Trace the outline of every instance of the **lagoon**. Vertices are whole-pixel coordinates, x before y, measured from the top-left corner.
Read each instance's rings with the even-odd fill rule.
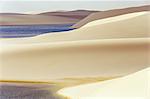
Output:
[[[27,37],[31,37],[42,34],[55,32],[59,32],[72,30],[74,29],[70,27],[74,24],[49,24],[47,25],[17,25],[13,26],[15,25],[11,26],[0,26],[0,38],[12,38]]]

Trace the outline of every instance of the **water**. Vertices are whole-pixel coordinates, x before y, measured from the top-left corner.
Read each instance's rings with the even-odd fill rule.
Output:
[[[40,84],[24,83],[12,83],[2,82],[4,83],[0,83],[0,99],[64,99],[64,98],[58,95],[57,92],[60,88],[57,88],[57,86],[52,84]]]
[[[50,24],[52,25],[22,25],[18,26],[20,25],[16,26],[0,26],[0,38],[11,38],[26,37],[30,37],[35,36],[41,34],[56,32],[67,31],[72,30],[74,29],[70,28],[73,24],[60,24],[54,25]]]

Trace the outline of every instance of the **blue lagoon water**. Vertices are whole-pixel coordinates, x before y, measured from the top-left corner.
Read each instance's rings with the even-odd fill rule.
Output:
[[[72,30],[74,29],[70,28],[73,24],[59,24],[55,25],[52,24],[48,25],[25,25],[9,26],[0,26],[0,38],[11,38],[26,37],[30,37],[42,34],[49,33],[57,32],[66,31]]]

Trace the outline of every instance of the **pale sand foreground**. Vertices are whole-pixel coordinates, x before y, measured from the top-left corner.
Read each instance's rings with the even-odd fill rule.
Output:
[[[111,80],[100,82],[89,84],[82,85],[74,87],[66,88],[62,89],[58,91],[58,94],[60,94],[64,96],[68,97],[72,99],[149,99],[150,97],[150,88],[149,84],[150,80],[150,67],[149,67],[145,69],[127,76]]]
[[[41,35],[35,37],[27,38],[10,39],[6,39],[0,41],[3,43],[10,44],[14,43],[18,44],[33,43],[40,43],[55,42],[70,41],[89,40],[103,39],[107,39],[126,38],[138,38],[149,37],[150,33],[149,26],[150,12],[137,12],[139,13],[134,13],[123,15],[105,19],[92,22],[78,29],[71,31],[59,33],[53,33]]]
[[[121,39],[99,40],[90,40],[80,41],[51,43],[35,44],[10,44],[6,45],[1,43],[0,55],[1,61],[0,67],[1,71],[0,80],[11,80],[36,81],[50,81],[51,79],[55,79],[79,77],[90,77],[94,76],[107,77],[127,75],[128,74],[145,68],[150,65],[149,61],[150,49],[149,50],[150,42],[150,38],[132,38],[128,39]]]

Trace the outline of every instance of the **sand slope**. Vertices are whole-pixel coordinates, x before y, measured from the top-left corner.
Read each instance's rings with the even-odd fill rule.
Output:
[[[92,22],[91,22],[83,27],[75,30],[66,32],[58,33],[52,33],[41,35],[35,37],[27,38],[11,39],[7,39],[1,40],[1,42],[6,43],[35,43],[54,42],[68,41],[87,40],[104,39],[123,38],[138,38],[149,37],[150,32],[149,28],[149,24],[150,12],[140,12],[138,13],[134,13],[123,15],[105,19]]]
[[[74,25],[71,27],[75,28],[78,28],[92,21],[106,18],[111,17],[112,17],[125,14],[137,12],[146,11],[150,11],[150,6],[148,5],[145,6],[135,7],[128,8],[118,9],[117,9],[105,11],[101,11],[101,12],[94,13],[85,18]]]
[[[45,81],[50,81],[51,79],[55,79],[78,77],[93,77],[98,76],[103,77],[122,76],[139,70],[145,68],[150,65],[149,61],[150,49],[148,48],[150,45],[150,38],[132,38],[130,39],[121,39],[99,40],[93,40],[77,41],[67,42],[49,43],[27,44],[1,44],[0,54],[1,58],[0,67],[1,74],[0,76],[0,80],[14,80]]]
[[[137,17],[140,21],[139,17],[140,19],[141,17],[141,21],[142,21],[142,17],[140,16],[145,16],[145,20],[147,20],[148,21],[150,17],[150,15],[148,15],[150,12],[146,11],[145,12],[141,12],[126,14],[113,17],[111,17],[103,19],[93,21],[88,23],[83,26],[82,27],[82,28],[87,27],[100,25],[112,23],[122,21],[129,21],[133,19],[136,19],[136,22],[137,20],[138,22]],[[148,22],[145,24],[148,25]]]
[[[150,67],[148,67],[148,68],[133,74],[129,75],[125,77],[115,79],[107,81],[90,84],[78,86],[74,87],[66,88],[63,89],[58,92],[60,94],[71,98],[72,99],[149,99],[150,97],[150,90],[148,88],[150,79],[150,75],[148,75],[150,72]]]

